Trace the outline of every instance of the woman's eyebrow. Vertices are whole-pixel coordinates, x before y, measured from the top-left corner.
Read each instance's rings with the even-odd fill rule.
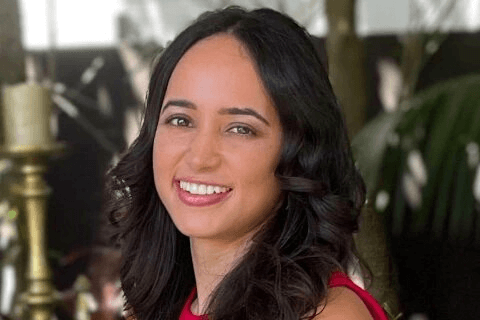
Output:
[[[219,110],[219,114],[224,115],[224,114],[235,115],[248,115],[253,116],[263,122],[270,127],[270,123],[266,119],[253,109],[247,107],[247,108],[232,107],[230,108],[223,108]],[[162,107],[161,112],[162,114],[168,107],[173,106],[182,107],[192,109],[197,109],[197,106],[192,102],[187,100],[181,99],[176,100],[170,100]]]
[[[262,116],[257,112],[254,110],[250,108],[243,108],[234,107],[230,108],[223,108],[219,110],[219,114],[242,115],[250,115],[255,117],[266,124],[266,125],[270,126],[270,123]]]
[[[187,100],[181,99],[177,100],[169,100],[161,109],[161,113],[162,113],[170,106],[175,106],[188,108],[192,109],[196,109],[197,108],[195,104],[192,102]]]

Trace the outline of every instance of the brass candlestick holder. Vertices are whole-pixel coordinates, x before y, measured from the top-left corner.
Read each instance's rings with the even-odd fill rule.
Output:
[[[28,249],[26,275],[26,290],[21,296],[22,303],[26,308],[28,314],[27,319],[38,320],[51,320],[54,304],[56,300],[56,294],[52,282],[52,275],[47,261],[46,242],[46,225],[47,203],[51,190],[43,176],[47,169],[47,163],[50,158],[63,152],[65,148],[64,144],[59,143],[48,146],[3,147],[0,152],[4,156],[13,160],[15,164],[15,170],[18,175],[17,182],[11,186],[12,194],[20,201],[17,201],[21,214],[21,221],[26,238],[26,245]]]
[[[12,86],[4,86],[3,91],[3,124],[5,132],[5,144],[0,150],[0,156],[6,157],[14,161],[16,178],[11,188],[12,194],[16,201],[19,211],[20,228],[23,232],[25,241],[24,245],[27,249],[25,281],[24,291],[21,295],[20,302],[25,308],[22,318],[37,320],[51,320],[56,294],[52,282],[52,275],[48,263],[46,248],[46,229],[47,201],[51,191],[43,176],[46,171],[49,158],[59,154],[65,149],[64,144],[54,142],[50,127],[51,110],[52,106],[51,95],[49,90],[37,84],[19,84]]]

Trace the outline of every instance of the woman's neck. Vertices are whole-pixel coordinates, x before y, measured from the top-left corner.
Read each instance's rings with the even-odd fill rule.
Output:
[[[236,262],[244,255],[250,241],[243,240],[232,243],[218,242],[210,240],[191,238],[190,240],[192,259],[196,282],[197,293],[197,297],[193,303],[191,309],[194,314],[204,314],[209,302],[210,295],[227,273],[235,267]]]

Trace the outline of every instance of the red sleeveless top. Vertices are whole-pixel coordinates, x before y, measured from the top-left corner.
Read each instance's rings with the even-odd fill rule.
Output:
[[[370,312],[374,320],[388,320],[387,315],[377,301],[365,290],[355,284],[348,276],[343,273],[339,272],[334,272],[330,279],[329,286],[330,288],[337,287],[345,287],[351,290],[359,296],[366,306]],[[198,316],[193,314],[191,311],[191,306],[196,294],[196,290],[194,289],[189,296],[180,315],[179,320],[208,320],[208,317],[205,315]]]

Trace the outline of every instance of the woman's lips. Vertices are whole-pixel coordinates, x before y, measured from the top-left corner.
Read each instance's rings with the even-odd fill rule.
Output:
[[[232,190],[231,189],[225,192],[220,193],[206,194],[205,195],[201,194],[193,194],[180,188],[180,181],[176,180],[174,183],[179,199],[185,204],[189,206],[194,206],[198,207],[207,206],[213,205],[219,203],[225,199],[229,196]]]

